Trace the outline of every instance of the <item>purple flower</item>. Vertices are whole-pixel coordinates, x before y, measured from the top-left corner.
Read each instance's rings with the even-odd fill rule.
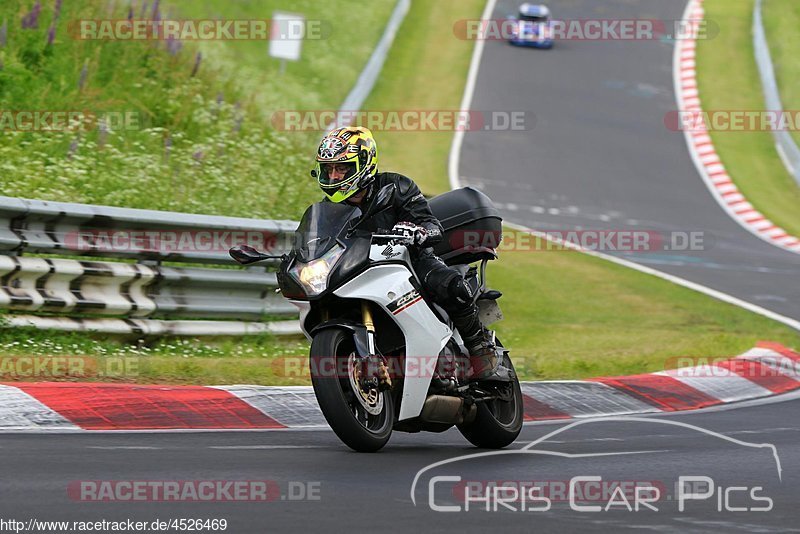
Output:
[[[159,8],[160,0],[155,0],[153,6],[152,11],[152,15],[151,17],[153,21],[159,21],[160,19],[160,13]]]
[[[144,19],[145,17],[145,12],[146,14],[148,4],[146,0],[145,2],[143,2],[140,14],[140,19]]]
[[[0,47],[5,47],[7,43],[7,20],[4,19],[3,24],[0,28]]]
[[[196,161],[201,161],[203,158],[204,154],[202,150],[198,150],[194,152],[192,156]]]
[[[78,86],[79,90],[83,90],[88,74],[88,61],[89,60],[85,61],[80,73],[80,77],[79,79]]]
[[[170,54],[174,56],[178,54],[182,47],[182,41],[174,39],[171,34],[166,41],[166,46],[167,50]]]
[[[48,30],[47,39],[47,46],[51,46],[53,44],[56,32],[56,28],[55,24],[52,24]]]
[[[190,77],[194,77],[197,73],[199,69],[201,63],[202,57],[202,53],[198,51],[196,55],[194,66]]]
[[[37,0],[29,13],[25,15],[22,19],[22,29],[38,29],[38,21],[41,10],[41,4],[40,0]]]
[[[63,0],[55,0],[54,14],[53,19],[53,25],[59,19],[61,12],[61,11]]]
[[[76,152],[78,148],[79,143],[78,142],[78,138],[76,138],[71,141],[68,151],[67,155],[68,159],[72,159],[73,156]]]
[[[134,17],[134,13],[133,6],[131,5],[128,12],[127,19],[128,21],[132,21]]]

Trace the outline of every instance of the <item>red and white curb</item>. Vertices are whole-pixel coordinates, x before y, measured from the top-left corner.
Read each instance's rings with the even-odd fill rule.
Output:
[[[0,430],[10,431],[175,430],[237,430],[327,428],[311,387],[231,386],[167,386],[95,383],[30,383],[0,384]],[[735,358],[711,360],[708,364],[640,375],[598,378],[580,381],[523,382],[525,421],[536,421],[690,410],[774,395],[800,389],[800,354],[776,343],[762,342],[753,349]]]
[[[789,234],[773,223],[751,205],[732,181],[717,153],[712,140],[705,125],[699,125],[696,129],[684,131],[690,154],[702,178],[716,200],[729,215],[747,230],[766,241],[791,252],[800,253],[800,238]],[[687,38],[676,41],[674,64],[674,78],[678,109],[683,112],[702,113],[702,108],[697,82],[696,63],[696,38]],[[693,22],[694,30],[691,35],[696,35],[700,23],[704,18],[703,0],[689,0],[682,19]]]

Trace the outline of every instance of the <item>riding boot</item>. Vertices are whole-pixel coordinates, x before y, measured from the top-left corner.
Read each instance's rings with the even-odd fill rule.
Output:
[[[470,357],[470,365],[471,369],[470,380],[479,380],[488,377],[495,371],[498,362],[495,346],[492,342],[489,332],[482,325],[479,318],[478,309],[474,303],[456,313],[451,313],[450,316],[455,326],[461,335]]]

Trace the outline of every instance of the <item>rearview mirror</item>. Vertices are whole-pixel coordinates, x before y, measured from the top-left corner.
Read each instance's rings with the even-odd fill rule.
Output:
[[[267,255],[259,252],[253,247],[246,245],[238,245],[229,249],[229,255],[240,264],[247,265],[268,259],[274,258],[274,256]]]

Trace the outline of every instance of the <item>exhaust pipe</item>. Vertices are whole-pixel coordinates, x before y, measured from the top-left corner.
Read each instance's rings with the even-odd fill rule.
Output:
[[[459,425],[472,422],[475,418],[477,411],[476,405],[472,404],[468,407],[465,406],[464,399],[459,397],[440,395],[431,395],[425,401],[420,417],[423,421],[432,423],[453,424]]]

